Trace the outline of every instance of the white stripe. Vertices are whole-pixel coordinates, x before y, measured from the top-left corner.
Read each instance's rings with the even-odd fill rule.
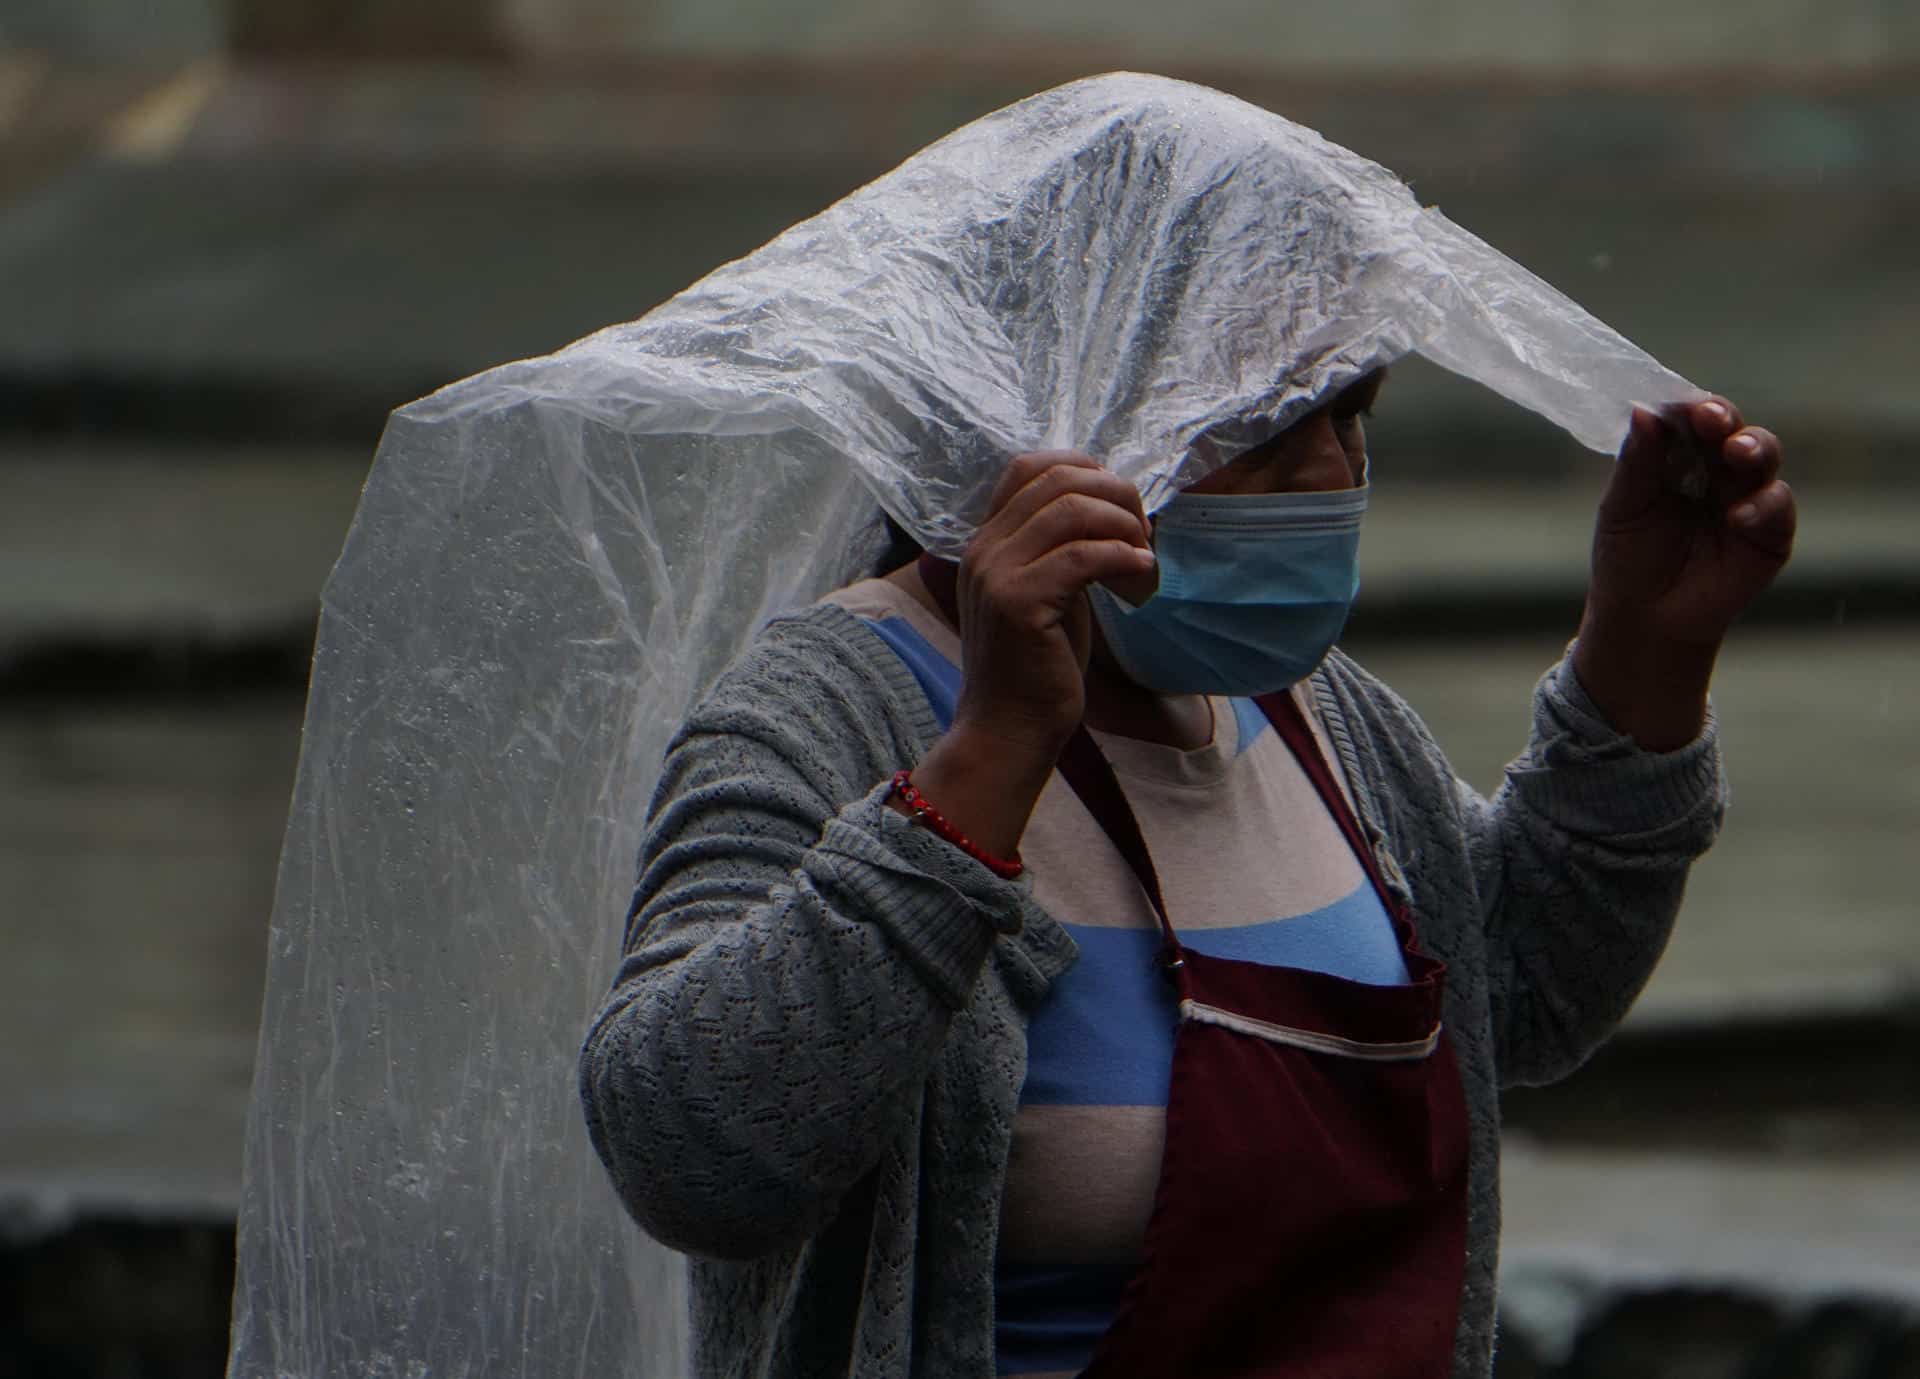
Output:
[[[1423,1039],[1399,1043],[1368,1043],[1267,1022],[1188,999],[1179,1004],[1181,1018],[1225,1028],[1273,1042],[1337,1056],[1376,1061],[1414,1061],[1426,1058],[1436,1049],[1441,1030],[1439,1023]]]

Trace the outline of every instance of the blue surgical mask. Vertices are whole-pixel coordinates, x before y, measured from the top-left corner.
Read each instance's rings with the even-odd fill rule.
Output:
[[[1358,589],[1358,540],[1369,489],[1258,495],[1177,495],[1156,515],[1154,543],[1159,570],[1158,592],[1136,608],[1097,584],[1089,590],[1093,610],[1116,662],[1136,683],[1161,692],[1247,696],[1282,690],[1306,678],[1320,664],[1341,633]]]

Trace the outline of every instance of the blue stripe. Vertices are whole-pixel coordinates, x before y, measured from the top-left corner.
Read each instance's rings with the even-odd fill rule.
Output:
[[[1100,1338],[1110,1328],[1126,1285],[1137,1268],[1137,1261],[1121,1264],[1063,1268],[996,1266],[996,1374],[1007,1375],[1077,1372],[1085,1369]]]
[[[1251,698],[1237,697],[1231,700],[1235,715],[1237,729],[1236,758],[1254,744],[1260,734],[1271,729],[1271,724],[1266,715]]]
[[[912,624],[901,616],[861,620],[889,646],[912,673],[928,700],[941,731],[945,731],[952,723],[961,682],[960,669],[939,653]]]
[[[1176,1010],[1173,991],[1155,965],[1160,941],[1157,930],[1064,924],[1079,947],[1079,960],[1055,982],[1032,1018],[1028,1035],[1029,1062],[1022,1105],[1165,1106],[1168,1094]],[[1364,882],[1342,899],[1298,917],[1241,926],[1183,930],[1181,941],[1196,952],[1225,958],[1318,971],[1372,984],[1403,984],[1409,979],[1391,924],[1370,883]]]
[[[1410,979],[1393,925],[1370,882],[1363,878],[1355,890],[1328,905],[1297,917],[1244,926],[1194,929],[1180,933],[1182,942],[1196,951],[1213,956],[1317,971],[1373,985],[1403,985]]]
[[[1028,1033],[1028,1068],[1021,1104],[1165,1106],[1167,1100],[1176,1013],[1175,994],[1155,963],[1161,941],[1157,931],[1065,924],[1080,950],[1076,964],[1055,980],[1030,1022]]]

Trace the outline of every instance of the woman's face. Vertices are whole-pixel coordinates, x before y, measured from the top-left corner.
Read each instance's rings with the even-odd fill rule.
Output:
[[[1358,380],[1280,434],[1181,491],[1192,494],[1251,495],[1285,492],[1328,491],[1357,487],[1366,482],[1366,454],[1363,418],[1368,414],[1385,381],[1386,369],[1381,367]]]
[[[1366,483],[1367,459],[1363,421],[1384,384],[1387,371],[1384,367],[1362,377],[1277,436],[1182,490],[1188,494],[1245,495],[1350,489]],[[1156,570],[1139,575],[1105,581],[1108,588],[1131,603],[1138,604],[1152,596],[1159,582]]]

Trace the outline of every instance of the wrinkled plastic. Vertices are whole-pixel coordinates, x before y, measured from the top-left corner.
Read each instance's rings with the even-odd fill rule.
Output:
[[[587,1144],[575,1090],[575,1050],[614,967],[648,793],[673,725],[764,619],[847,580],[878,555],[881,504],[936,551],[960,549],[1009,454],[1065,446],[1100,454],[1156,503],[1376,365],[1417,350],[1610,451],[1624,434],[1630,403],[1673,403],[1697,392],[1562,296],[1413,198],[1392,174],[1284,120],[1211,90],[1123,74],[1068,85],[984,118],[635,322],[457,384],[394,415],[324,601],[299,773],[281,865],[247,1152],[231,1373],[237,1376],[678,1376],[684,1372],[684,1265],[628,1223]]]

